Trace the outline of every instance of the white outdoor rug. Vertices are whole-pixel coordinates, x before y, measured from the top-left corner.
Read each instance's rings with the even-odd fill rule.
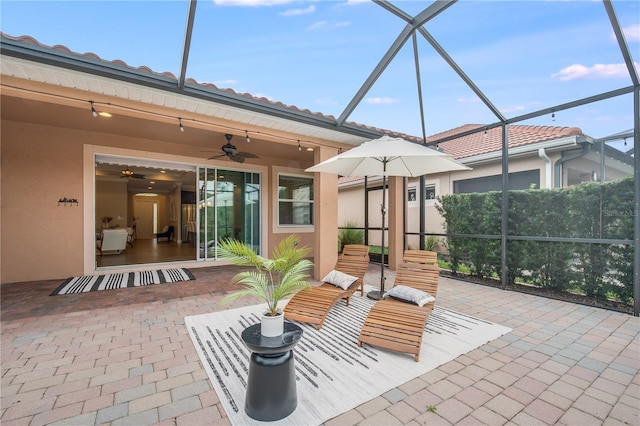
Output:
[[[136,287],[157,284],[187,281],[196,279],[187,268],[172,268],[147,271],[142,271],[101,275],[74,277],[66,279],[51,295],[69,294],[103,290],[107,290],[131,287]]]
[[[357,345],[359,330],[374,301],[355,294],[348,308],[341,300],[332,310],[320,331],[309,325],[296,322],[304,331],[301,341],[294,349],[296,360],[298,406],[290,416],[276,422],[259,422],[245,415],[244,407],[250,352],[239,337],[245,328],[258,322],[264,306],[258,305],[195,316],[185,317],[185,322],[195,347],[212,384],[220,399],[232,424],[237,425],[259,424],[318,425],[345,412],[511,331],[509,328],[484,321],[436,306],[426,325],[419,362],[415,362],[413,356],[386,351],[365,345],[360,349]]]

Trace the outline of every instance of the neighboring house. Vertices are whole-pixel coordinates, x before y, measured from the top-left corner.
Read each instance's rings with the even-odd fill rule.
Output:
[[[595,141],[577,128],[546,126],[510,125],[508,129],[509,164],[509,189],[552,188],[569,186],[591,181],[612,180],[633,175],[633,158],[607,145]],[[428,137],[427,142],[442,140],[475,129],[482,129],[476,133],[439,143],[438,148],[470,167],[472,171],[459,171],[425,177],[425,232],[442,233],[444,221],[435,208],[436,196],[455,193],[498,191],[502,189],[502,128],[483,130],[484,125],[470,124]],[[340,177],[339,182],[339,226],[352,221],[365,226],[365,206],[368,206],[368,228],[379,228],[369,232],[369,244],[380,244],[380,229],[381,179],[377,177],[367,178],[368,197],[364,194],[364,177]],[[419,179],[408,179],[406,186],[406,232],[420,233],[419,198]],[[407,246],[418,247],[418,236],[413,235],[406,238]]]

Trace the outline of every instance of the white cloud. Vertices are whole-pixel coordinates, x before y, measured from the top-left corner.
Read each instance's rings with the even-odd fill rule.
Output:
[[[400,100],[388,97],[375,97],[371,98],[367,98],[364,103],[371,104],[378,104],[376,105],[385,104],[391,104],[396,103]]]
[[[370,0],[347,0],[347,1],[338,5],[339,6],[352,6],[364,4],[370,2]]]
[[[312,31],[319,30],[326,27],[331,28],[340,28],[349,26],[352,23],[349,21],[330,21],[322,20],[324,21],[320,21],[316,22],[307,28],[308,31]]]
[[[287,4],[292,2],[292,0],[213,0],[214,3],[219,6],[244,6],[248,7],[271,6],[278,5]]]
[[[284,16],[297,16],[312,13],[316,10],[315,5],[311,5],[306,8],[289,9],[283,12],[279,13],[279,15]]]
[[[562,69],[558,72],[551,75],[552,78],[556,78],[564,81],[578,79],[593,79],[616,78],[624,77],[628,76],[628,72],[625,63],[619,64],[596,64],[591,67],[579,64],[574,64]],[[635,65],[638,70],[640,64],[636,63]]]
[[[623,34],[624,32],[625,37],[628,42],[640,42],[640,24],[634,24],[636,25],[631,25],[627,27],[622,28]]]
[[[318,30],[326,26],[329,23],[326,21],[319,21],[317,22],[316,22],[307,28],[307,29],[311,31]]]

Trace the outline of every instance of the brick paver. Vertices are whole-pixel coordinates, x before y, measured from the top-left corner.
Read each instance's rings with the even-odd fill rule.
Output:
[[[90,424],[227,425],[231,424],[202,367],[184,325],[184,317],[218,310],[221,297],[232,289],[228,279],[239,270],[234,267],[192,269],[197,279],[186,283],[50,297],[59,280],[1,285],[2,357],[0,424]],[[460,424],[523,425],[544,424],[573,425],[636,424],[640,413],[640,322],[638,318],[615,312],[476,285],[441,277],[437,302],[444,307],[513,328],[512,332],[327,421],[326,425],[385,425]],[[364,282],[375,285],[379,282],[379,266],[372,265]],[[387,278],[392,283],[393,271],[388,271]]]

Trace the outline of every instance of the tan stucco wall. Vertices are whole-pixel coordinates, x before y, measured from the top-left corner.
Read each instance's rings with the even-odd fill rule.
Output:
[[[53,127],[30,125],[2,120],[1,128],[2,150],[1,184],[2,188],[2,232],[0,238],[2,249],[2,268],[0,278],[1,283],[33,280],[65,278],[82,272],[83,236],[83,207],[82,147],[80,141],[88,136]],[[65,197],[78,199],[78,205],[58,206],[58,200]]]
[[[121,227],[129,225],[129,209],[132,204],[130,198],[116,200],[113,213],[96,212],[93,199],[94,169],[91,159],[94,152],[123,155],[132,153],[143,158],[153,158],[151,152],[159,153],[155,157],[167,160],[185,158],[176,156],[178,150],[175,145],[134,138],[3,120],[1,132],[1,189],[2,195],[0,249],[2,254],[0,279],[1,283],[59,279],[95,272],[95,241],[96,219],[107,215],[115,217],[112,225],[122,217]],[[273,186],[272,179],[278,171],[285,170],[292,173],[313,176],[305,173],[303,169],[306,165],[296,164],[295,167],[277,166],[273,169],[265,166],[250,166],[262,175],[263,214],[263,250],[270,252],[285,234],[298,231],[295,229],[277,229],[272,193]],[[315,237],[323,219],[333,223],[331,210],[323,213],[314,226],[301,232],[302,244],[317,249]],[[162,196],[159,222],[172,222],[168,197]],[[58,200],[65,197],[78,199],[78,205],[58,206]],[[336,205],[337,187],[335,183],[328,204]],[[193,262],[192,267],[211,266],[211,263]],[[323,197],[316,193],[316,200],[323,205]],[[175,220],[179,219],[177,210]]]

